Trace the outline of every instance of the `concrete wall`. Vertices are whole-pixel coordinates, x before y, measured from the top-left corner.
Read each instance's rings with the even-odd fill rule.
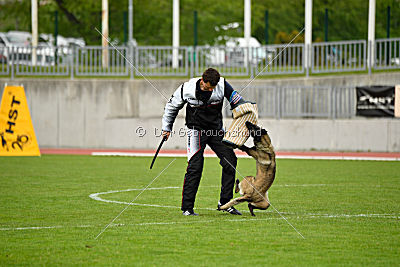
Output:
[[[16,85],[20,84],[24,85],[39,145],[43,147],[116,148],[153,148],[158,144],[163,108],[168,98],[185,79],[163,79],[151,80],[151,84],[143,80],[80,79],[76,80],[56,79],[37,79],[19,79],[11,81],[7,79],[0,79],[0,92],[2,93],[5,83]],[[260,122],[270,133],[276,148],[280,150],[307,150],[311,149],[322,150],[375,151],[400,151],[400,119],[373,119],[359,118],[344,120],[288,119],[277,120],[262,118]],[[400,74],[394,72],[370,75],[355,75],[284,79],[254,80],[250,85],[290,86],[313,85],[335,86],[344,85],[391,85],[400,84]],[[176,135],[166,143],[165,148],[185,148],[185,135],[177,133],[184,128],[184,110],[182,110],[175,124]],[[236,89],[244,88],[250,81],[247,80],[228,79]],[[250,88],[243,93],[248,99],[259,101]],[[144,129],[147,133],[140,138]],[[230,125],[228,120],[224,125]]]
[[[312,149],[319,150],[342,151],[377,151],[400,152],[400,120],[388,119],[357,119],[335,120],[303,119],[287,119],[283,120],[265,119],[261,119],[258,123],[268,130],[275,148],[279,150],[308,150]],[[106,147],[146,148],[151,148],[155,149],[160,140],[160,121],[158,118],[148,119],[136,119],[116,119],[107,121],[106,136],[116,136],[119,138],[110,138],[106,144]],[[173,149],[186,149],[186,137],[184,129],[184,119],[180,118],[175,122],[173,136],[165,143],[164,148]],[[231,120],[225,120],[225,125],[230,125]],[[122,136],[121,133],[127,133]]]

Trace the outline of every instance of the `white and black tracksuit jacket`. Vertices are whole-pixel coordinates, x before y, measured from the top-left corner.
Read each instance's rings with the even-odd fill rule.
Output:
[[[224,96],[231,103],[231,109],[244,102],[242,98],[222,76],[216,87],[212,92],[205,92],[200,90],[200,78],[193,78],[181,85],[173,94],[166,105],[164,115],[162,121],[162,130],[167,131],[171,131],[176,117],[180,109],[182,109],[185,104],[187,104],[186,111],[186,125],[189,129],[204,130],[221,130],[223,126],[222,123],[222,111]]]

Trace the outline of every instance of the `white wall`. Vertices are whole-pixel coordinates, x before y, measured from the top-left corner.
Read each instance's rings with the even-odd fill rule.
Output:
[[[40,147],[115,148],[133,148],[154,149],[159,142],[159,137],[156,137],[154,131],[161,128],[161,118],[166,100],[153,87],[143,80],[117,80],[97,79],[77,80],[55,79],[19,79],[12,81],[8,79],[0,79],[0,93],[2,94],[4,84],[24,84],[36,134]],[[376,119],[358,118],[342,120],[318,119],[283,119],[279,120],[263,118],[259,121],[270,133],[275,147],[279,150],[311,150],[309,149],[340,151],[393,151],[400,152],[400,119]],[[400,84],[400,75],[396,73],[380,73],[382,74],[364,75],[330,76],[326,77],[256,80],[251,85],[257,84],[277,86],[308,85],[367,85]],[[160,90],[165,97],[169,98],[173,92],[185,79],[167,79],[163,80],[152,80],[153,85]],[[185,148],[185,138],[177,135],[166,143],[165,148]],[[230,83],[236,88],[243,88],[249,81],[229,79]],[[184,128],[184,110],[182,110],[175,125],[175,129]],[[147,132],[144,137],[139,137],[135,131],[139,126],[143,127]],[[244,93],[253,100],[258,101],[250,90]],[[225,125],[230,125],[228,120]]]

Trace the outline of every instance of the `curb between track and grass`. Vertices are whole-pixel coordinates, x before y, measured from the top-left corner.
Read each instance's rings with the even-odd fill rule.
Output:
[[[338,160],[363,160],[386,161],[400,161],[400,153],[382,152],[329,152],[307,151],[302,152],[298,151],[277,151],[275,156],[279,159],[315,159]],[[154,150],[141,150],[139,149],[135,150],[113,149],[75,149],[69,148],[67,149],[45,148],[40,149],[41,154],[51,154],[74,155],[112,156],[153,157],[155,152]],[[186,157],[186,150],[164,150],[159,153],[158,157]],[[238,158],[246,158],[250,156],[241,151],[236,150],[235,152]],[[205,157],[217,157],[213,151],[206,149],[204,153]]]

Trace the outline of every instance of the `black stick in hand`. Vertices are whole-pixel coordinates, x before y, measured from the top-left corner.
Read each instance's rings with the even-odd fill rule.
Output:
[[[150,168],[151,170],[153,166],[156,159],[161,148],[163,144],[167,139],[167,136],[163,136],[163,138],[160,144],[159,145],[157,150],[154,156],[150,166]]]

